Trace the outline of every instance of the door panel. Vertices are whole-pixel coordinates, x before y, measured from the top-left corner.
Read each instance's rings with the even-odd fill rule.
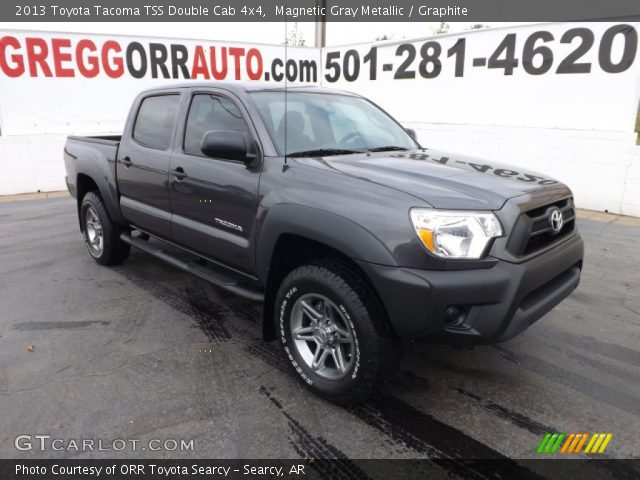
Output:
[[[212,130],[236,130],[242,133],[248,145],[255,145],[254,137],[238,104],[225,96],[207,93],[195,93],[192,98],[185,124],[182,145],[178,147],[171,160],[170,181],[172,217],[172,235],[175,242],[229,266],[247,273],[253,272],[253,256],[250,250],[250,239],[254,228],[258,197],[259,169],[249,168],[242,162],[205,157],[200,150],[200,141],[206,132]]]
[[[176,124],[180,95],[174,94],[146,97],[141,103],[132,132],[124,132],[130,138],[122,141],[118,155],[118,166],[117,171],[119,192],[121,196],[121,210],[126,219],[134,225],[165,238],[170,238],[170,229],[171,207],[169,185],[169,170],[171,155],[170,148]]]

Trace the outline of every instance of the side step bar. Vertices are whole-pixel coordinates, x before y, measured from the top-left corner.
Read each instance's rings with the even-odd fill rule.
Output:
[[[235,294],[253,301],[260,302],[264,302],[264,294],[261,290],[230,274],[208,268],[195,262],[188,262],[174,256],[162,249],[145,241],[134,237],[127,233],[123,233],[120,237],[122,241],[129,244],[174,266],[195,275]]]

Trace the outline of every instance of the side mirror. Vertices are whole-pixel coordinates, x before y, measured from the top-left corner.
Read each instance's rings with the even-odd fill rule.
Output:
[[[233,130],[213,130],[205,133],[202,139],[200,146],[202,153],[209,157],[243,161],[247,160],[248,148],[244,137],[240,132]]]
[[[409,128],[405,128],[406,132],[415,140],[417,141],[417,134],[415,130]]]

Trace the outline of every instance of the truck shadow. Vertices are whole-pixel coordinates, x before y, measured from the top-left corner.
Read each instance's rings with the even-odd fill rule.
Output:
[[[475,409],[481,409],[521,431],[538,436],[551,431],[559,431],[557,426],[549,425],[532,418],[515,408],[486,399],[474,391],[488,384],[516,393],[527,379],[509,370],[518,362],[518,343],[510,345],[510,349],[485,346],[468,349],[422,343],[405,344],[401,368],[385,387],[367,403],[343,407],[321,402],[324,410],[340,409],[375,431],[390,444],[415,457],[450,459],[438,464],[449,476],[463,478],[512,478],[535,479],[543,478],[523,464],[510,459],[491,446],[417,407],[424,398],[454,397],[459,403]],[[236,296],[190,275],[174,269],[136,251],[124,266],[114,267],[115,271],[137,286],[193,320],[191,327],[201,329],[211,343],[232,342],[242,351],[287,376],[294,383],[290,366],[275,342],[265,343],[262,339],[261,306]],[[305,419],[284,407],[288,402],[278,398],[278,388],[266,383],[259,389],[285,416],[290,424],[294,447],[304,457],[322,459],[341,459],[348,462],[337,468],[350,475],[357,473],[357,478],[369,478],[348,461],[348,457],[323,436],[305,429]],[[500,459],[490,464],[469,462],[468,459]],[[299,402],[320,402],[312,393]],[[504,355],[511,355],[513,361],[504,362]],[[433,401],[426,404],[431,409]]]
[[[178,271],[173,276],[168,273],[174,269],[136,251],[124,265],[113,269],[138,287],[194,320],[196,327],[202,329],[212,343],[225,342],[235,342],[244,351],[293,378],[291,370],[286,360],[274,342],[266,343],[261,339],[260,306],[219,289],[201,280]],[[501,454],[480,442],[420,411],[399,398],[394,393],[413,394],[426,394],[430,389],[430,383],[426,378],[402,369],[375,399],[363,405],[331,408],[343,408],[363,422],[388,437],[421,455],[462,458],[504,458]],[[452,349],[441,347],[444,352]]]

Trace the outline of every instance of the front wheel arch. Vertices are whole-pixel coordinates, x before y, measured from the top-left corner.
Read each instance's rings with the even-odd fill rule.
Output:
[[[272,253],[271,262],[266,283],[263,307],[263,339],[268,342],[277,339],[276,320],[273,314],[275,298],[282,281],[287,275],[296,268],[306,264],[317,263],[323,263],[340,264],[342,268],[348,269],[358,276],[368,289],[382,313],[384,321],[383,327],[388,336],[394,337],[395,334],[380,296],[364,271],[351,259],[343,253],[327,245],[299,235],[283,234],[278,240]]]

